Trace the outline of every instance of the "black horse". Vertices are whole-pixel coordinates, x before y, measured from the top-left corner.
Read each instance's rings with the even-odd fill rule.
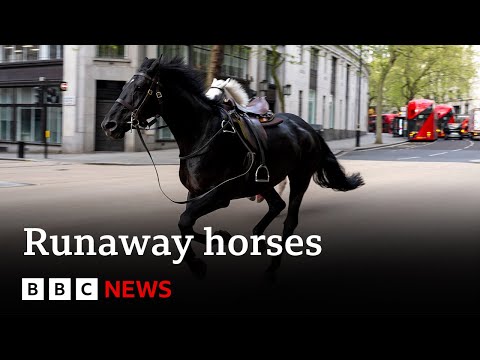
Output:
[[[285,208],[286,204],[273,187],[288,176],[290,180],[289,204],[282,235],[284,240],[293,233],[298,223],[299,208],[312,177],[318,185],[340,191],[353,190],[365,183],[358,172],[347,176],[321,135],[300,117],[289,113],[278,114],[284,121],[276,126],[265,128],[268,135],[267,149],[264,153],[265,165],[269,171],[269,182],[256,182],[255,173],[261,159],[255,156],[241,137],[227,126],[230,115],[224,110],[219,102],[206,97],[204,82],[200,73],[185,64],[181,58],[166,60],[145,58],[138,71],[124,87],[119,97],[102,122],[102,127],[107,136],[118,139],[133,128],[139,129],[147,127],[151,118],[160,115],[168,125],[178,145],[181,159],[179,173],[180,181],[188,190],[188,198],[185,211],[181,214],[178,225],[183,238],[187,235],[194,235],[194,240],[204,244],[207,237],[194,231],[194,225],[199,218],[218,209],[229,206],[231,200],[262,194],[268,204],[268,212],[253,229],[253,235],[261,235],[277,215]],[[206,272],[206,264],[196,255],[190,246],[184,259],[195,275],[204,276]],[[273,256],[267,271],[274,272],[281,264],[281,256]],[[227,241],[231,237],[225,230],[216,231]]]

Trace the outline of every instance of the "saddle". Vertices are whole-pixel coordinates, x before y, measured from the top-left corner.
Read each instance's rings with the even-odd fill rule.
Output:
[[[255,97],[244,107],[237,103],[232,99],[227,99],[224,104],[224,108],[231,114],[235,115],[233,119],[235,127],[242,135],[253,151],[260,153],[260,164],[257,168],[255,175],[255,182],[269,182],[269,172],[265,162],[265,152],[268,151],[268,135],[264,127],[273,127],[283,122],[283,117],[274,114],[270,109],[265,97]]]

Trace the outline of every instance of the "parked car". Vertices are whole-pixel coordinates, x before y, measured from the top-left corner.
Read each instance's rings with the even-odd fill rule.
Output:
[[[461,130],[462,130],[461,123],[449,123],[445,126],[444,131],[445,135],[444,139],[446,140],[451,139],[458,139],[462,140],[463,138]]]

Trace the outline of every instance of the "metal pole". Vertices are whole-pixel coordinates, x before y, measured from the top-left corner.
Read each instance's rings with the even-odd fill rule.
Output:
[[[360,130],[361,110],[361,88],[362,68],[362,45],[359,45],[360,49],[359,71],[358,86],[358,112],[357,116],[356,133],[356,147],[360,147]]]
[[[25,143],[23,141],[19,141],[18,144],[18,158],[24,158],[24,149]]]
[[[48,158],[48,152],[47,125],[46,106],[43,100],[44,96],[45,98],[45,93],[47,89],[46,86],[42,86],[43,91],[42,92],[41,118],[43,134],[44,148],[44,158]]]

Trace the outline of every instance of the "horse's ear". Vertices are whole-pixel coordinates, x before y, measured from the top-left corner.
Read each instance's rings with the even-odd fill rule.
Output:
[[[231,78],[227,78],[225,81],[224,86],[225,88],[231,80]]]

